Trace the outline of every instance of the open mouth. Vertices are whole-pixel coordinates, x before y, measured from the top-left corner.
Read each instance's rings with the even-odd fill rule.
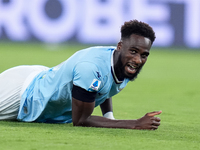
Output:
[[[131,64],[127,64],[127,71],[129,74],[133,74],[136,73],[137,69],[137,67]]]

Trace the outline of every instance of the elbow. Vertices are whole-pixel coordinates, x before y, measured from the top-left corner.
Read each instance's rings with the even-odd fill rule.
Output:
[[[87,117],[75,118],[72,119],[73,125],[74,126],[90,127],[91,127],[93,123],[92,123],[91,119],[92,121],[91,117],[92,118],[91,116]]]
[[[73,126],[81,126],[81,123],[79,122],[74,122],[73,120]]]
[[[86,126],[86,120],[81,120],[83,119],[79,120],[73,120],[73,126]]]
[[[80,126],[80,123],[78,119],[72,119],[73,126]]]

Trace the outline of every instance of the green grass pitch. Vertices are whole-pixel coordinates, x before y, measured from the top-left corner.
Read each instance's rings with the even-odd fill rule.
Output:
[[[151,53],[145,66],[136,80],[128,84],[126,88],[120,93],[113,97],[114,115],[116,119],[136,119],[142,117],[145,113],[157,110],[161,110],[164,112],[159,116],[161,119],[161,126],[155,131],[120,129],[91,128],[81,127],[73,127],[72,124],[52,124],[32,123],[12,122],[0,121],[0,150],[62,150],[66,149],[71,150],[75,149],[80,150],[119,150],[153,150],[157,149],[166,150],[189,150],[187,149],[196,150],[200,148],[200,71],[200,51],[195,50],[175,49],[166,49],[152,48]],[[87,47],[86,45],[80,45],[76,46],[70,45],[59,45],[25,44],[0,43],[0,73],[4,70],[17,65],[34,64],[45,65],[51,67],[60,63],[66,59],[78,50]],[[98,106],[94,111],[94,115],[102,115]]]

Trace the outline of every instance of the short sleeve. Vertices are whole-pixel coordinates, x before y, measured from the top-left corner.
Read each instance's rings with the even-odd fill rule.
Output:
[[[73,77],[73,83],[74,85],[82,88],[86,90],[87,91],[94,92],[98,92],[100,88],[101,84],[101,74],[97,66],[94,64],[90,62],[82,62],[75,65]]]

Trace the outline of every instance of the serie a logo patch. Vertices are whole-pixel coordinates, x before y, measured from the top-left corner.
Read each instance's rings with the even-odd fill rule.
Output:
[[[91,84],[88,90],[89,91],[94,91],[92,92],[97,91],[98,91],[99,87],[100,87],[101,81],[100,81],[96,79],[94,79]]]

